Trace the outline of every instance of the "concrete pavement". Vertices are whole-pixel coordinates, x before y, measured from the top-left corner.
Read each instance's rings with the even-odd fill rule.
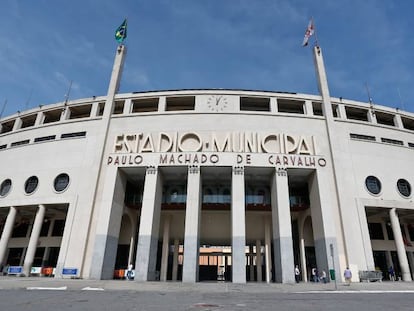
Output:
[[[296,293],[335,292],[335,285],[333,282],[325,284],[319,283],[279,284],[273,283],[269,284],[263,283],[255,283],[239,284],[215,282],[203,282],[194,284],[177,282],[142,282],[122,280],[95,280],[73,279],[62,279],[42,277],[28,277],[0,276],[0,290],[25,289],[76,290],[92,290],[131,291],[181,292],[185,291],[218,293],[227,292],[264,293],[278,292],[279,293]],[[337,292],[370,292],[374,293],[383,292],[414,292],[414,282],[387,282],[369,282],[353,283],[349,286],[342,283],[337,283]]]

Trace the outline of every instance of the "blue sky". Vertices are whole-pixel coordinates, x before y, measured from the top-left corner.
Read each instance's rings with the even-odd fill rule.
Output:
[[[366,83],[374,103],[414,112],[414,36],[413,1],[407,0],[312,0],[138,0],[132,1],[113,0],[3,0],[0,15],[0,110],[7,99],[3,116],[41,105],[63,101],[71,80],[70,100],[106,94],[117,44],[114,38],[115,29],[121,24],[124,18],[128,17],[128,36],[126,43],[128,50],[120,92],[196,88],[222,88],[280,91],[318,94],[311,49],[301,47],[304,33],[310,17],[314,16],[319,44],[322,47],[331,95],[348,99],[367,101]]]

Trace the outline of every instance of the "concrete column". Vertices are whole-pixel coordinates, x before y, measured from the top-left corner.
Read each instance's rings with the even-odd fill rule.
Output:
[[[401,115],[397,114],[395,114],[394,117],[394,124],[397,128],[404,129],[404,127],[401,117]]]
[[[132,110],[132,101],[130,98],[125,100],[123,110],[123,114],[130,114]]]
[[[412,277],[414,277],[413,275],[414,271],[414,257],[413,252],[409,252],[407,253],[408,257],[408,261],[411,268],[412,269],[410,269],[412,273],[411,274]]]
[[[347,116],[344,104],[338,104],[338,117],[341,119],[347,119]]]
[[[98,116],[99,108],[99,102],[95,102],[93,103],[92,104],[92,105],[90,117],[93,118],[97,117]]]
[[[178,265],[179,247],[179,241],[180,240],[176,239],[174,241],[174,247],[173,260],[172,281],[177,281],[178,277]]]
[[[5,255],[7,250],[7,246],[12,233],[16,215],[17,211],[15,207],[11,206],[5,223],[3,231],[1,235],[0,244],[0,265],[5,264]]]
[[[194,283],[198,281],[199,273],[199,238],[201,214],[201,204],[202,190],[200,168],[192,165],[188,170],[187,193],[186,211],[185,220],[184,254],[183,269],[183,282]]]
[[[262,264],[261,247],[261,242],[260,240],[256,240],[256,268],[257,278],[257,282],[262,282]]]
[[[126,183],[126,178],[123,172],[114,167],[107,171],[105,181],[99,206],[99,213],[97,219],[96,226],[95,239],[93,247],[92,262],[90,273],[90,279],[113,279],[114,268],[115,264],[118,245],[119,236],[123,213]]]
[[[305,282],[309,281],[308,280],[307,275],[306,264],[305,245],[304,239],[303,237],[299,239],[300,243],[300,251],[301,269],[302,281]]]
[[[50,247],[45,247],[44,256],[43,254],[42,262],[41,266],[44,267],[45,267],[47,262],[48,262],[48,260],[50,253]]]
[[[294,283],[294,264],[293,249],[292,232],[289,195],[287,172],[283,169],[278,169],[275,173],[272,179],[271,192],[272,217],[273,229],[274,260],[275,268],[275,281],[279,283]]]
[[[70,118],[71,112],[69,107],[65,104],[65,108],[62,112],[61,114],[60,121],[69,120]]]
[[[44,218],[45,212],[45,206],[43,205],[39,205],[36,215],[31,233],[30,238],[25,257],[23,267],[24,274],[29,277],[34,258],[37,247],[38,242]]]
[[[311,116],[313,116],[314,115],[313,110],[313,105],[311,100],[306,100],[305,103],[304,110],[306,115]]]
[[[339,279],[342,273],[339,263],[340,263],[336,235],[337,225],[334,218],[332,206],[335,204],[331,197],[332,191],[332,183],[329,183],[328,174],[327,170],[315,170],[309,177],[308,185],[309,193],[311,215],[317,267],[319,271],[325,270],[327,272],[334,267],[333,266],[335,262],[336,275]],[[332,243],[334,250],[334,263],[330,252],[330,246]],[[348,256],[346,264],[352,267],[354,263]],[[355,246],[358,243],[362,243],[360,234],[358,235],[360,240],[354,242]],[[366,267],[365,260],[363,260],[364,265],[357,265],[360,267]],[[364,259],[366,258],[360,255],[365,253],[362,250],[359,256]],[[353,273],[355,277],[357,273],[354,269]]]
[[[13,123],[13,128],[12,130],[13,132],[20,129],[22,125],[22,121],[20,117],[18,117],[17,119],[16,117],[14,124]]]
[[[385,251],[387,266],[388,269],[390,266],[394,266],[392,258],[391,251]]]
[[[254,258],[253,245],[249,245],[249,267],[250,281],[253,282],[254,280]]]
[[[164,221],[163,236],[162,253],[161,262],[160,281],[167,281],[168,264],[169,248],[169,241],[171,216],[167,214]]]
[[[372,249],[368,226],[368,221],[366,216],[365,207],[359,200],[356,200],[356,204],[358,209],[359,223],[361,230],[361,234],[365,255],[366,265],[366,269],[362,269],[364,270],[373,271],[375,270],[375,265],[373,255],[373,251]]]
[[[398,255],[398,258],[401,270],[402,276],[403,281],[412,281],[407,257],[403,239],[402,235],[399,221],[398,217],[396,213],[396,208],[392,208],[389,213],[390,217],[391,224]]]
[[[368,117],[368,122],[375,124],[377,124],[377,120],[375,112],[372,108],[370,108],[367,115]]]
[[[272,266],[271,257],[271,219],[266,218],[265,221],[265,266],[266,272],[265,270],[266,279],[266,283],[270,283],[272,278],[271,271]]]
[[[299,235],[299,249],[300,253],[301,269],[302,281],[307,282],[308,280],[307,281],[306,260],[305,246],[304,231],[304,227],[303,229],[304,223],[303,218],[298,219]]]
[[[39,111],[36,116],[36,118],[34,126],[38,126],[42,124],[43,124],[44,118],[44,113],[41,111]]]
[[[278,109],[277,98],[272,97],[271,99],[270,97],[270,111],[273,113],[278,113]]]
[[[137,253],[135,267],[135,281],[148,281],[156,279],[156,266],[159,228],[162,194],[162,179],[161,174],[156,167],[148,167],[146,172],[140,221],[139,233],[137,249]]]
[[[163,112],[166,111],[166,98],[164,95],[163,97],[159,97],[158,110],[159,112]]]
[[[246,283],[246,254],[245,250],[246,246],[245,229],[245,194],[244,171],[243,167],[234,167],[232,175],[232,206],[231,210],[232,224],[232,283]]]

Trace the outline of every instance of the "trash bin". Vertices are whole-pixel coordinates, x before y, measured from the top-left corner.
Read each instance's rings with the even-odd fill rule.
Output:
[[[335,270],[334,269],[330,269],[329,271],[330,277],[331,280],[335,280]]]

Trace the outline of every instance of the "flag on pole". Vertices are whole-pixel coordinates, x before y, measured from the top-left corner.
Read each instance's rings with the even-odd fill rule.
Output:
[[[309,22],[307,29],[306,29],[302,45],[303,47],[308,45],[309,38],[313,35],[315,30],[313,20],[312,18]]]
[[[121,25],[116,29],[115,36],[116,42],[117,40],[120,44],[121,43],[126,39],[127,35],[127,19],[125,19]]]

